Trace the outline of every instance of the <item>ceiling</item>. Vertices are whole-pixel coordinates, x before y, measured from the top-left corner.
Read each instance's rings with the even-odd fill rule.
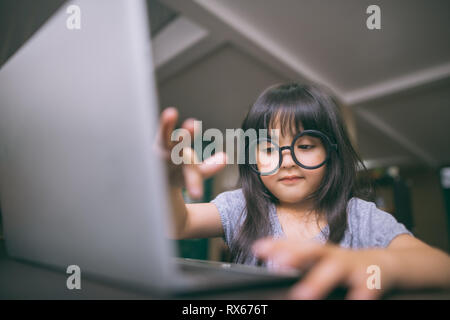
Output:
[[[369,166],[402,165],[422,165],[437,167],[450,163],[450,14],[450,2],[446,0],[423,1],[419,0],[376,1],[354,0],[341,1],[323,0],[287,0],[265,1],[237,0],[159,0],[160,4],[176,12],[177,16],[153,37],[154,54],[162,106],[174,105],[180,108],[181,117],[195,116],[202,120],[205,127],[233,128],[238,126],[248,108],[262,90],[271,84],[290,80],[321,83],[329,87],[347,105],[353,109],[358,138],[358,149]],[[381,30],[369,30],[366,26],[366,7],[375,3],[381,8]]]
[[[316,0],[148,0],[151,33],[161,106],[176,105],[180,110],[181,118],[193,116],[203,120],[204,128],[213,127],[221,129],[239,127],[248,108],[263,89],[271,84],[288,81],[317,82],[328,86],[354,113],[359,152],[370,166],[391,165],[423,165],[434,167],[450,164],[450,4],[447,0],[424,1],[420,0],[348,0],[344,1]],[[65,0],[45,0],[37,6],[33,0],[1,0],[0,5],[0,65],[17,50]],[[378,4],[381,10],[381,30],[368,30],[366,7],[371,4]]]
[[[160,2],[156,0],[148,0],[147,5],[148,13],[150,21],[151,36],[152,38],[159,32],[163,29],[177,17],[178,13],[170,8],[164,5]]]
[[[66,0],[45,0],[41,1],[29,0],[0,0],[0,68],[45,22]]]

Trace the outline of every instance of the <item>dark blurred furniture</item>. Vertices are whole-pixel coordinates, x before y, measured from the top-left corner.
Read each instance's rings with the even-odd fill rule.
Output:
[[[447,226],[449,241],[450,243],[450,166],[445,166],[440,169],[440,178],[442,190],[444,201],[446,212],[447,222]]]
[[[375,198],[377,203],[377,207],[390,213],[409,230],[414,230],[414,225],[411,196],[409,187],[405,180],[401,178],[401,176],[390,176],[387,171],[383,169],[381,169],[374,174],[372,178],[375,194]]]

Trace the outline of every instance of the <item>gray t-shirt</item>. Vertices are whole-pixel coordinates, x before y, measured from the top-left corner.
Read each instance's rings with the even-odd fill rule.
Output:
[[[377,208],[373,202],[369,202],[355,197],[349,200],[347,208],[348,225],[343,238],[340,243],[340,247],[356,249],[380,247],[385,249],[395,237],[400,234],[406,234],[413,235],[404,225],[400,223],[390,214]],[[227,191],[220,194],[210,202],[215,204],[219,211],[224,232],[224,240],[230,249],[233,244],[232,240],[244,220],[246,213],[246,202],[241,188],[231,191]],[[285,237],[276,212],[276,208],[275,204],[271,204],[269,211],[273,237],[278,238]],[[314,239],[325,244],[329,230],[327,224],[316,236]],[[257,259],[253,256],[245,262],[251,264],[257,264]]]

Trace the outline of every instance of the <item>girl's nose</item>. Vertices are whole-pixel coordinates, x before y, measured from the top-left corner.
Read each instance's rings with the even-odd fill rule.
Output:
[[[282,159],[281,168],[289,168],[295,166],[296,164],[293,159],[291,154],[290,150],[283,150],[282,153]]]

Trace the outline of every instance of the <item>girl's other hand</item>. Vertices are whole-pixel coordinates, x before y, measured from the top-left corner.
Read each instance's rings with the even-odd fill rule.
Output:
[[[338,247],[338,246],[313,242],[299,243],[290,239],[279,239],[266,238],[256,242],[253,247],[253,251],[257,257],[270,261],[281,268],[294,268],[303,269],[307,268],[307,272],[301,281],[290,290],[289,298],[298,299],[324,299],[336,286],[343,285],[348,288],[347,299],[376,299],[381,297],[384,292],[393,286],[393,280],[389,255],[383,250],[361,250],[357,251]],[[381,283],[380,288],[369,288],[368,281],[373,274],[367,271],[369,266],[379,266]]]
[[[170,186],[176,188],[186,187],[190,197],[194,199],[200,199],[203,195],[203,180],[215,174],[225,167],[227,159],[224,152],[217,153],[197,165],[194,160],[196,156],[195,151],[191,148],[183,148],[181,157],[191,164],[184,164],[176,165],[171,158],[172,149],[181,141],[171,141],[171,136],[176,124],[178,120],[178,112],[176,108],[172,107],[165,108],[160,117],[157,144],[158,153],[162,155],[167,165],[169,181]],[[187,130],[192,138],[194,134],[194,118],[188,118],[182,123],[182,128]]]

